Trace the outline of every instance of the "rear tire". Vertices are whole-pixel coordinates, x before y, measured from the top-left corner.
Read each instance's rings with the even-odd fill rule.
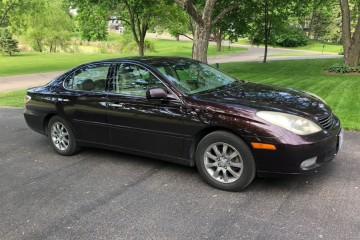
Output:
[[[48,136],[51,142],[51,144],[54,150],[61,155],[68,156],[72,155],[76,153],[80,150],[80,148],[77,144],[75,138],[75,136],[69,124],[62,118],[58,116],[54,116],[49,120],[48,127]]]
[[[204,137],[197,146],[196,155],[196,164],[199,172],[203,179],[210,185],[221,190],[232,191],[240,191],[249,185],[255,177],[256,170],[255,161],[251,151],[244,141],[237,136],[231,133],[223,131],[215,131]]]

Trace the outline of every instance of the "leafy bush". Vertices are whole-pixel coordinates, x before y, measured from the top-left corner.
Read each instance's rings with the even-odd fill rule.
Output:
[[[275,40],[277,45],[285,47],[289,47],[306,46],[308,41],[308,39],[301,29],[297,28],[290,28],[284,32],[276,34],[275,36]]]
[[[120,50],[122,53],[131,52],[138,52],[138,47],[135,41],[130,33],[124,33],[123,36],[120,41]],[[144,46],[144,50],[147,51],[151,52],[155,52],[155,48],[154,44],[146,39],[145,38]]]
[[[330,72],[339,73],[343,74],[344,73],[350,73],[359,72],[360,74],[360,66],[356,67],[352,68],[354,67],[349,67],[348,65],[344,64],[336,64],[327,69]]]
[[[298,28],[291,28],[287,27],[285,28],[277,29],[273,31],[272,32],[270,38],[268,39],[270,45],[276,45],[284,47],[289,47],[306,46],[308,42],[308,37],[303,33],[302,29]],[[264,40],[265,42],[263,31],[255,31],[251,33],[250,32],[249,38],[253,44],[257,45],[264,44]]]

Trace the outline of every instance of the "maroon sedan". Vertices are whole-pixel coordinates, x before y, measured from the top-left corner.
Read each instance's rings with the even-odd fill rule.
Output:
[[[298,174],[313,171],[334,158],[342,144],[343,134],[339,120],[325,103],[315,95],[288,88],[259,84],[237,80],[206,64],[186,58],[164,57],[138,57],[140,58],[113,59],[89,63],[77,67],[56,78],[45,86],[29,89],[25,98],[25,119],[32,129],[48,136],[55,151],[62,155],[72,155],[79,151],[82,146],[100,147],[164,160],[197,167],[204,180],[216,188],[232,191],[238,191],[249,185],[256,175],[261,176],[277,174]]]

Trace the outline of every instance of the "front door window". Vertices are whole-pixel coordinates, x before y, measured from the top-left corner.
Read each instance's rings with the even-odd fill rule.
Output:
[[[145,97],[148,89],[160,87],[165,88],[161,81],[157,78],[148,70],[140,66],[133,64],[121,64],[118,69],[117,74],[113,82],[112,91],[113,93],[117,93],[123,95],[129,95],[139,97]]]

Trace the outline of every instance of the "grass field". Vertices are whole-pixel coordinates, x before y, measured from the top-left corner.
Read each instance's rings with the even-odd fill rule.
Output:
[[[220,69],[240,79],[261,83],[281,85],[295,88],[313,93],[324,99],[332,108],[336,115],[340,117],[343,125],[346,129],[360,131],[360,75],[326,75],[322,74],[323,69],[342,60],[336,59],[320,59],[316,60],[279,61],[274,61],[267,64],[255,63],[251,62],[247,63],[229,63],[220,65]]]
[[[360,75],[326,75],[322,74],[323,69],[342,60],[334,59],[323,59],[319,60],[276,61],[265,64],[255,62],[241,63],[226,63],[220,65],[220,69],[240,79],[261,83],[281,85],[295,88],[313,93],[323,98],[332,108],[336,115],[340,117],[343,125],[346,129],[360,131]],[[11,106],[18,107],[23,105],[23,97],[26,90],[21,90],[13,92],[0,93],[0,106]]]
[[[119,54],[101,54],[97,53],[92,54],[72,53],[52,53],[46,52],[42,53],[32,52],[24,52],[14,56],[6,56],[0,55],[0,76],[16,75],[21,74],[45,72],[66,70],[80,64],[91,61],[128,56],[136,56],[135,52]],[[146,52],[145,54],[149,56],[176,56],[191,57],[192,42],[178,42],[170,40],[150,39],[149,41],[153,42],[155,47],[155,52]],[[234,47],[229,50],[225,50],[219,53],[215,52],[215,46],[209,46],[209,55],[226,54],[248,50],[245,48],[238,48]]]
[[[343,49],[342,45],[341,45],[330,43],[323,42],[314,40],[310,40],[306,46],[296,47],[291,49],[303,50],[314,51],[322,52],[322,51],[326,52],[335,53],[339,54]]]

